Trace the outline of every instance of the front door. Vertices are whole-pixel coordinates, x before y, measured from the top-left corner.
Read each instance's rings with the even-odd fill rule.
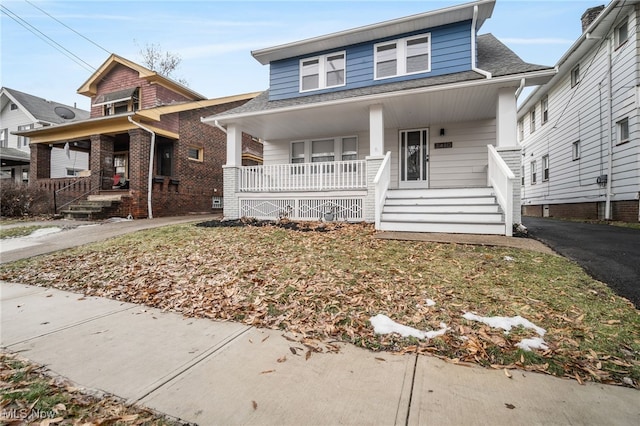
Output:
[[[400,165],[399,170],[400,173],[399,186],[407,188],[415,187],[428,188],[428,178],[429,150],[428,129],[417,129],[415,130],[404,130],[400,131],[399,139],[400,143],[399,150]]]

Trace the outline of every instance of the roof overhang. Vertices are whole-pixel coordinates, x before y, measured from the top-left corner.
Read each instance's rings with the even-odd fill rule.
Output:
[[[135,113],[122,114],[86,120],[79,122],[41,128],[23,132],[13,132],[16,134],[29,137],[32,144],[45,143],[53,143],[65,140],[71,140],[86,139],[93,135],[100,134],[113,136],[114,135],[127,132],[138,128],[127,119],[131,116],[134,121],[141,121],[142,117]],[[155,127],[151,124],[145,122],[144,126],[155,132],[158,135],[173,139],[178,139],[179,135],[177,133]]]
[[[100,106],[115,103],[129,101],[133,96],[138,89],[137,87],[134,87],[104,94],[97,96],[92,106]]]
[[[14,148],[0,147],[0,161],[2,166],[6,166],[27,165],[30,163],[30,154],[28,153]]]
[[[258,111],[203,118],[204,123],[225,125],[234,124],[240,126],[244,132],[268,141],[305,139],[311,137],[333,136],[369,130],[369,107],[380,103],[384,109],[385,128],[410,128],[464,121],[470,121],[495,118],[498,95],[501,88],[513,88],[514,96],[524,77],[531,84],[542,84],[547,81],[556,73],[554,69],[487,79],[481,79],[386,93]]]
[[[457,22],[472,20],[476,5],[479,11],[476,20],[476,31],[482,26],[485,20],[491,17],[495,4],[495,0],[480,0],[472,2],[396,19],[343,31],[308,39],[268,48],[252,51],[252,56],[262,64],[266,65],[273,61],[290,58],[388,37],[394,36],[428,28],[432,28]]]
[[[607,6],[596,18],[560,59],[556,65],[557,72],[555,76],[542,86],[538,87],[533,91],[529,95],[519,107],[518,118],[529,112],[533,105],[537,104],[550,87],[554,86],[568,75],[575,66],[582,60],[585,55],[606,37],[616,24],[618,19],[622,18],[628,13],[621,9],[626,7],[628,11],[633,10],[637,1],[631,2],[616,0],[612,0]]]

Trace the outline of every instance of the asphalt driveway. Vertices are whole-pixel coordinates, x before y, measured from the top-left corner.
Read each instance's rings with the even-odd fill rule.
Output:
[[[546,244],[560,254],[575,261],[585,269],[594,278],[605,283],[618,294],[630,300],[640,310],[640,230],[601,224],[580,223],[547,218],[522,217],[523,223],[528,229],[530,236]]]

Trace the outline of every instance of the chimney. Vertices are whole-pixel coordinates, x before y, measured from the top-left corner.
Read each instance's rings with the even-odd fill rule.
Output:
[[[603,4],[599,6],[593,7],[586,10],[581,17],[582,29],[583,34],[591,23],[597,18],[600,13],[605,7]]]

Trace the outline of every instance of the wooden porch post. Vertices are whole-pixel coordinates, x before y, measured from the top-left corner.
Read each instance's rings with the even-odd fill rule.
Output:
[[[496,148],[515,148],[519,146],[517,139],[517,103],[515,95],[515,88],[501,88],[498,94],[498,98],[496,110]]]
[[[384,110],[382,104],[378,104],[370,106],[370,147],[369,156],[374,157],[383,157],[384,153]]]

